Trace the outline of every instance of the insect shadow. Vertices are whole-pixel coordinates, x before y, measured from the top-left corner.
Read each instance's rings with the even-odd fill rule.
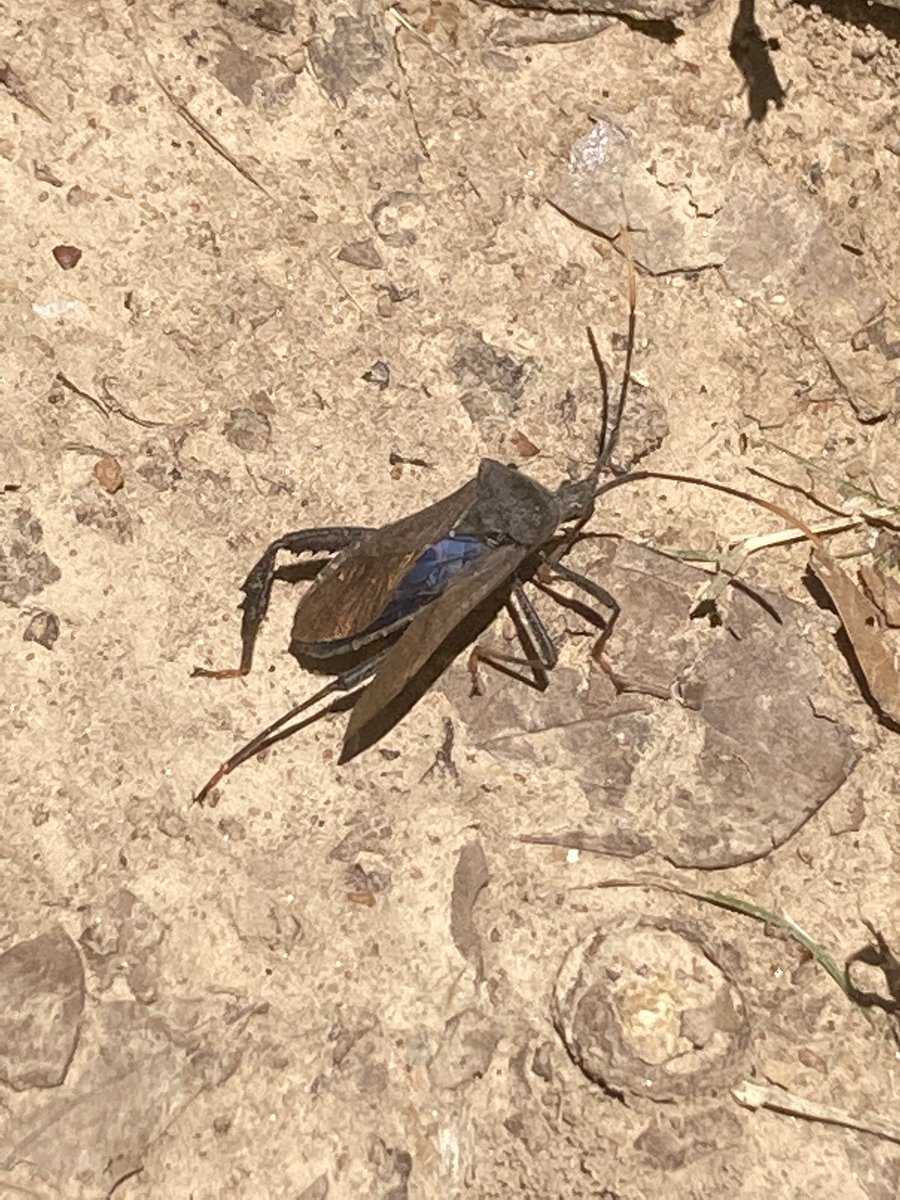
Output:
[[[600,376],[602,401],[600,431],[593,466],[582,480],[565,481],[553,492],[517,469],[491,459],[482,460],[475,478],[427,508],[380,528],[342,526],[292,531],[271,544],[243,582],[240,666],[225,670],[194,669],[193,675],[224,679],[250,672],[256,638],[267,611],[274,579],[297,575],[297,566],[278,568],[280,553],[329,555],[321,565],[311,563],[315,576],[296,608],[289,650],[303,668],[335,676],[327,685],[279,717],[221,765],[194,798],[200,804],[233,768],[328,713],[351,709],[338,762],[346,763],[379,740],[401,719],[463,649],[471,644],[505,606],[511,612],[524,656],[489,654],[476,647],[476,658],[542,691],[558,658],[554,643],[523,588],[526,582],[560,599],[540,578],[540,568],[548,568],[608,610],[606,617],[588,607],[606,639],[619,611],[616,601],[601,585],[570,569],[561,560],[582,534],[601,494],[623,483],[648,477],[673,478],[659,473],[635,471],[599,482],[611,466],[627,397],[636,325],[636,285],[634,267],[629,259],[629,322],[623,378],[615,404],[611,403],[606,369],[592,333],[587,331]],[[314,714],[308,711],[337,692],[341,694]]]

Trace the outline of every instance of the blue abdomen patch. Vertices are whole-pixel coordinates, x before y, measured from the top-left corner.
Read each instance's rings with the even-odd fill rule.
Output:
[[[412,615],[425,605],[442,594],[454,576],[484,551],[486,545],[476,538],[450,535],[429,547],[422,553],[400,582],[394,595],[380,616],[370,627],[372,631],[390,625],[404,617]]]

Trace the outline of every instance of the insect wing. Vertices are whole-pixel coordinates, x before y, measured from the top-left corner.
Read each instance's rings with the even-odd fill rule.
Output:
[[[513,544],[487,551],[456,575],[441,595],[421,611],[387,653],[374,679],[361,694],[351,713],[346,732],[340,762],[347,762],[390,730],[449,663],[450,657],[426,678],[417,680],[429,663],[469,616],[509,582],[528,553],[528,549]]]
[[[422,553],[410,570],[406,573],[372,629],[383,629],[404,618],[411,618],[420,609],[443,593],[453,578],[471,562],[485,552],[487,548],[478,538],[449,536],[430,546]]]
[[[402,580],[425,549],[444,538],[473,501],[477,492],[477,480],[471,480],[460,489],[425,509],[365,535],[354,545],[336,556],[320,573],[297,605],[291,640],[300,645],[322,643],[352,637],[370,627],[384,611]]]

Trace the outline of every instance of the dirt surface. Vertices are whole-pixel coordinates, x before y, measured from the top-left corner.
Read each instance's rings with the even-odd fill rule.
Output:
[[[628,272],[618,231],[628,224],[639,278],[633,380],[618,460],[747,487],[816,522],[831,514],[749,472],[768,472],[851,513],[899,498],[900,12],[856,5],[744,5],[646,0],[601,13],[531,14],[460,0],[314,0],[143,0],[77,5],[0,3],[0,143],[3,231],[0,589],[5,681],[0,987],[2,1197],[263,1198],[815,1196],[887,1200],[900,1192],[900,1147],[889,1136],[737,1102],[748,1080],[865,1121],[894,1118],[900,1094],[888,949],[897,945],[899,739],[862,693],[835,610],[807,574],[808,543],[773,545],[734,565],[747,588],[702,596],[709,566],[729,540],[784,529],[784,518],[721,493],[660,480],[625,486],[604,497],[590,528],[616,537],[582,543],[568,560],[618,596],[623,613],[600,657],[588,614],[534,593],[562,659],[543,694],[484,670],[482,697],[471,697],[464,655],[380,744],[338,767],[345,716],[329,716],[232,774],[203,808],[190,800],[221,759],[319,684],[286,654],[296,590],[279,583],[247,680],[191,679],[191,668],[237,661],[239,584],[270,541],[291,529],[393,521],[460,487],[486,456],[517,464],[550,487],[591,465],[601,397],[585,327],[593,328],[614,385],[625,367]],[[863,950],[860,985],[882,998],[871,1022],[785,929],[695,899],[725,892],[790,918],[838,961]],[[862,524],[827,541],[848,572],[877,563],[897,610],[894,535]],[[511,648],[514,627],[501,615],[486,641]],[[660,548],[706,552],[700,567],[671,561]]]

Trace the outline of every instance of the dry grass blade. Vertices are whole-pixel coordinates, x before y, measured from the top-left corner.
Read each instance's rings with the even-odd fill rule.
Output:
[[[659,877],[640,875],[629,880],[619,879],[606,880],[585,886],[584,890],[618,887],[650,887],[692,899],[747,916],[781,930],[804,947],[840,988],[849,999],[855,1000],[845,970],[822,945],[817,942],[790,917],[758,905],[753,902],[726,893],[698,891]],[[857,1003],[859,1010],[871,1021],[873,1016],[866,1007]]]
[[[859,513],[861,519],[874,524],[894,524],[900,511],[900,506],[892,504],[875,490],[862,488],[845,477],[836,477],[816,462],[790,449],[770,440],[764,440],[763,444],[783,454],[795,462],[825,479],[842,494],[865,501],[876,506],[873,511]],[[831,506],[822,501],[812,492],[804,491],[805,495],[815,503],[831,511]],[[790,485],[781,484],[786,487]]]
[[[808,534],[797,529],[785,529],[766,534],[729,537],[725,548],[720,554],[712,556],[705,552],[698,552],[696,556],[690,551],[681,551],[674,553],[666,548],[654,547],[662,552],[687,561],[704,561],[713,563],[710,580],[703,588],[696,602],[695,607],[717,600],[727,587],[738,575],[751,555],[763,549],[778,545],[784,545],[808,539]],[[818,536],[842,532],[863,524],[863,518],[849,516],[819,523],[810,526],[810,531]]]
[[[853,998],[846,971],[821,944],[817,942],[790,916],[780,914],[729,894],[716,892],[711,893],[689,892],[693,897],[716,906],[745,915],[781,930],[804,947],[849,998]]]
[[[732,1090],[733,1097],[743,1106],[755,1110],[761,1107],[809,1120],[836,1125],[868,1133],[893,1142],[900,1142],[900,1126],[883,1120],[878,1117],[858,1117],[836,1107],[803,1098],[778,1087],[768,1086],[745,1081],[741,1086]]]
[[[743,559],[763,549],[778,545],[786,545],[809,539],[809,534],[797,528],[788,528],[764,534],[732,534],[725,543],[725,549],[721,552],[661,545],[651,542],[642,543],[662,554],[675,559],[699,563],[720,564],[723,558],[730,563],[735,552]],[[865,517],[850,515],[810,525],[808,530],[819,537],[847,531],[865,523]]]
[[[217,155],[230,165],[237,173],[271,200],[275,201],[275,197],[235,155],[190,111],[185,103],[180,100],[158,72],[147,49],[146,41],[135,14],[132,10],[130,17],[138,47],[153,80],[174,109],[179,118]]]
[[[834,533],[862,524],[890,523],[888,518],[898,510],[893,506],[886,506],[879,495],[866,493],[882,506],[875,511],[841,515],[815,526],[808,525],[781,506],[743,492],[743,497],[792,522],[795,528],[747,539],[742,543],[731,543],[723,556],[716,558],[711,580],[695,603],[695,608],[716,599],[741,568],[749,554],[770,545],[807,538],[813,545],[809,564],[811,572],[827,593],[839,616],[861,675],[872,702],[884,720],[894,726],[900,727],[900,673],[882,635],[883,616],[874,603],[825,550],[820,535]],[[686,558],[688,554],[682,552],[676,556]],[[721,486],[722,491],[736,490]]]
[[[395,3],[387,9],[387,15],[408,32],[434,55],[455,70],[457,66],[451,58],[433,46],[429,38],[415,25],[409,20]]]

